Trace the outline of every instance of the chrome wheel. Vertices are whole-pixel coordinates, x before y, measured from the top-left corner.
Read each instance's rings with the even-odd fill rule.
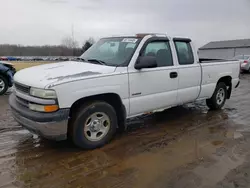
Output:
[[[4,90],[6,86],[5,87],[5,83],[4,80],[0,78],[0,93]]]
[[[222,88],[221,87],[218,91],[217,95],[216,96],[216,100],[218,105],[220,105],[224,102],[225,98],[225,90]]]
[[[94,113],[88,117],[84,125],[84,134],[86,138],[90,141],[99,141],[104,137],[106,136],[110,129],[110,119],[105,113],[101,112],[98,112]]]

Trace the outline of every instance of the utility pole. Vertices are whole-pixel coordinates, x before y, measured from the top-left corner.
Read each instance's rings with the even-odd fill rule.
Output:
[[[74,25],[73,23],[71,27],[72,37],[73,42],[74,41],[74,37],[75,39],[74,34]]]
[[[72,56],[73,56],[76,54],[74,53],[75,49],[75,42],[74,29],[74,25],[73,23],[71,27],[72,37],[72,43],[73,41],[72,45],[73,43],[72,48],[73,46],[72,52]]]

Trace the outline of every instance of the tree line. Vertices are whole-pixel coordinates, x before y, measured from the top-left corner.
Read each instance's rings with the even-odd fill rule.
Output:
[[[84,52],[90,47],[92,46],[94,42],[94,38],[89,38],[89,39],[85,41],[81,48],[78,43],[78,42],[74,41],[71,37],[67,37],[62,40],[60,45],[54,45],[34,46],[13,45],[7,44],[0,44],[0,56],[79,56]]]

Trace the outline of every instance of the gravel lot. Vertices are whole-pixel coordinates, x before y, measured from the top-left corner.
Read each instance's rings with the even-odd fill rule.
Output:
[[[128,131],[119,135],[108,145],[100,149],[89,151],[82,151],[67,142],[53,142],[44,140],[20,127],[13,119],[8,104],[8,94],[0,97],[0,187],[56,187],[61,188],[65,187],[80,188],[128,188],[132,187],[141,188],[201,188],[245,188],[250,187],[250,89],[250,75],[244,74],[240,86],[233,94],[232,98],[227,102],[224,109],[220,111],[209,111],[203,102],[173,108],[161,113],[145,116],[128,121],[129,127]]]

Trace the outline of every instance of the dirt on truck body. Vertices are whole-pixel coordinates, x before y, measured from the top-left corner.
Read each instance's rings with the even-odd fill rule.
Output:
[[[250,187],[250,115],[250,89],[249,85],[250,75],[242,76],[241,84],[237,90],[233,92],[232,98],[228,100],[224,109],[219,111],[209,111],[203,101],[169,109],[163,112],[139,117],[128,121],[128,131],[117,135],[113,142],[100,149],[85,151],[80,150],[67,141],[59,142],[47,141],[30,133],[17,124],[12,117],[8,103],[8,95],[0,97],[0,187],[68,187],[99,188],[109,187],[125,188],[130,187],[143,188],[152,187],[163,188],[167,187],[176,188],[190,188],[199,187],[203,188]]]

